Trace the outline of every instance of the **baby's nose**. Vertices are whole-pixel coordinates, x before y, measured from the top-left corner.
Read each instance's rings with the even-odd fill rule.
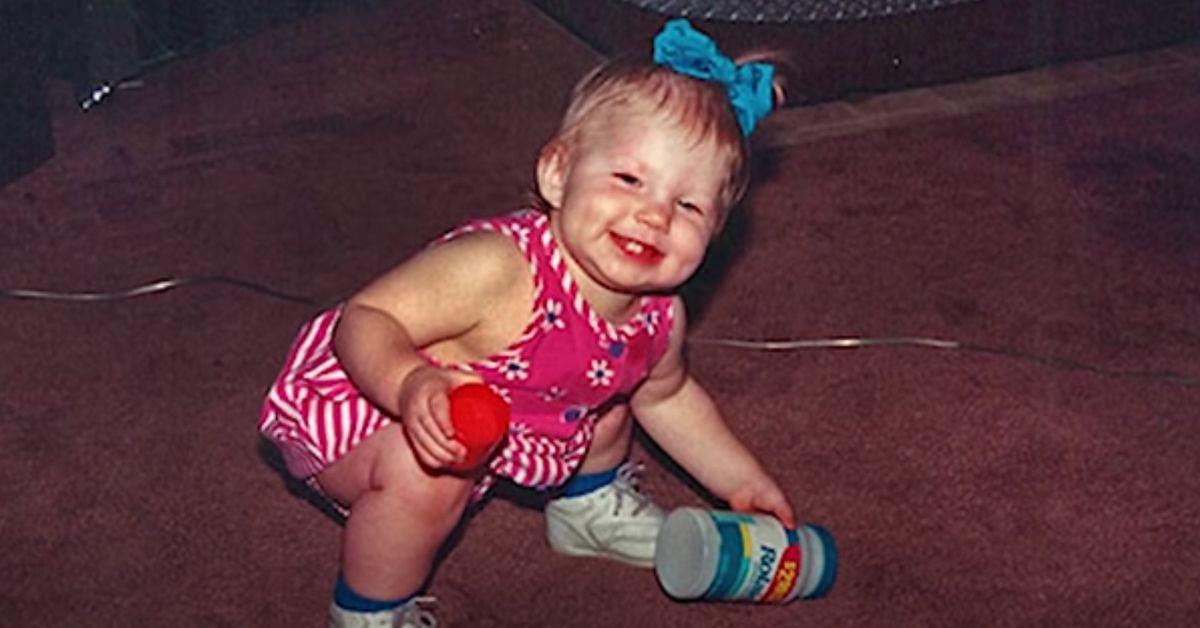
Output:
[[[644,224],[650,227],[661,230],[666,230],[670,225],[672,213],[672,208],[670,203],[657,200],[648,200],[642,203],[638,210],[637,215],[638,220]]]

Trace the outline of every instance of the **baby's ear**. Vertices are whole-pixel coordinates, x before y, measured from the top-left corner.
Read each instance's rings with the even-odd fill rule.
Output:
[[[538,193],[548,203],[551,208],[557,209],[561,207],[563,199],[568,167],[568,160],[567,151],[561,140],[555,139],[546,144],[542,149],[539,156],[536,172]]]

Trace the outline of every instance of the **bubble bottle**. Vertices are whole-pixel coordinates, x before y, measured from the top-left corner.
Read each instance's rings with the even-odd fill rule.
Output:
[[[685,507],[673,510],[663,523],[657,538],[654,566],[659,582],[668,595],[680,600],[699,599],[783,604],[796,599],[814,599],[824,596],[833,586],[837,569],[837,551],[832,536],[822,527],[810,524],[788,529],[774,516]]]

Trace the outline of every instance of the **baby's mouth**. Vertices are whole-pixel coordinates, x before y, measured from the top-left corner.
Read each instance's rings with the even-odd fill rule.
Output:
[[[624,237],[614,232],[610,232],[610,236],[617,248],[627,257],[639,263],[649,265],[657,263],[664,255],[660,250],[653,246],[634,239]]]

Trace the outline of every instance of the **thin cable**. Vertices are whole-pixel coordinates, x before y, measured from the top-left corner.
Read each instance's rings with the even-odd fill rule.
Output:
[[[1034,354],[1013,349],[992,347],[970,344],[964,344],[958,348],[967,351],[992,354],[1010,358],[1039,363],[1048,366],[1068,370],[1080,370],[1108,377],[1153,380],[1183,385],[1193,386],[1200,385],[1200,379],[1165,370],[1117,370],[1094,366],[1071,359],[1058,356]]]
[[[121,300],[159,293],[183,286],[217,283],[231,285],[270,296],[281,300],[321,307],[324,303],[306,296],[287,293],[259,283],[224,275],[208,275],[206,276],[189,276],[164,279],[124,290],[105,292],[85,291],[81,292],[54,291],[30,289],[0,289],[0,297],[15,299],[94,302]]]
[[[878,346],[911,346],[991,354],[1040,364],[1066,370],[1080,370],[1108,377],[1152,380],[1191,386],[1200,385],[1200,379],[1169,371],[1135,371],[1108,369],[1057,356],[1030,353],[1008,348],[1002,348],[923,337],[900,336],[896,337],[855,337],[794,340],[765,340],[761,341],[715,338],[692,337],[687,340],[691,344],[710,345],[764,351],[790,351],[806,349],[851,348]]]
[[[959,342],[927,338],[907,337],[888,337],[870,338],[850,337],[795,340],[772,340],[760,341],[696,337],[689,338],[689,342],[696,344],[704,344],[737,348],[773,351],[788,351],[802,349],[825,348],[850,348],[872,346],[898,345],[921,346],[943,349],[956,349],[962,347]]]
[[[696,337],[688,337],[689,344],[705,345],[764,351],[791,351],[813,349],[859,348],[885,346],[912,346],[936,349],[983,353],[1032,362],[1059,369],[1084,371],[1107,377],[1150,380],[1190,386],[1200,385],[1200,379],[1170,371],[1155,370],[1135,371],[1108,369],[1057,356],[1031,353],[1009,348],[988,346],[941,339],[913,336],[873,337],[849,337],[778,340],[754,340]],[[286,301],[317,307],[329,307],[340,300],[322,301],[306,296],[292,294],[258,283],[226,275],[206,275],[163,279],[129,289],[109,292],[68,292],[27,289],[0,289],[0,297],[14,299],[90,302],[122,300],[164,292],[178,287],[216,283],[230,285]]]

